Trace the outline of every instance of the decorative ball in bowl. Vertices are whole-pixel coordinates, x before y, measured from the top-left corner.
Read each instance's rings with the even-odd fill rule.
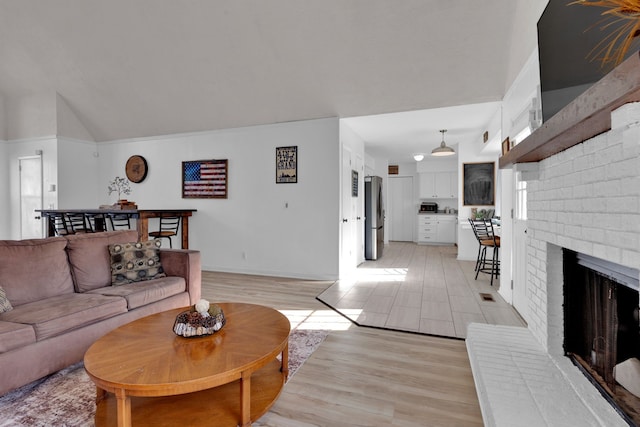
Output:
[[[173,329],[174,333],[180,336],[187,337],[195,337],[199,336],[210,335],[220,330],[225,325],[226,321],[223,311],[218,305],[210,303],[202,298],[193,306],[188,310],[181,312],[176,318]]]

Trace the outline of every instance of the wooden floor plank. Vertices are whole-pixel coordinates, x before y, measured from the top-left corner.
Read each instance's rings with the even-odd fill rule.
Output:
[[[232,301],[263,304],[284,311],[289,318],[308,326],[332,329],[332,332],[285,386],[279,399],[267,414],[257,421],[254,426],[294,427],[318,426],[482,426],[482,419],[464,341],[402,332],[356,326],[314,298],[330,286],[331,282],[313,281],[211,272],[203,272],[203,297],[213,302]],[[428,259],[440,257],[439,252],[420,247],[417,251],[401,249],[385,251],[385,257],[389,254],[389,268],[429,263]],[[423,275],[427,281],[428,271],[425,267]],[[404,256],[404,264],[399,262]]]

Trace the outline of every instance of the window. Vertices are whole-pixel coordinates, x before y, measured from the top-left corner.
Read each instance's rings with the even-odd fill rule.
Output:
[[[522,172],[516,172],[515,177],[516,182],[515,185],[515,189],[516,193],[515,198],[515,219],[522,220],[527,220],[527,182],[522,179]]]

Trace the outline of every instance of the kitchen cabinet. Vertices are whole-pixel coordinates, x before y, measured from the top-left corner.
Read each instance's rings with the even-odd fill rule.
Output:
[[[432,215],[424,214],[418,214],[418,243],[429,244],[427,243],[442,244],[452,244],[456,242],[456,227],[457,219],[455,215],[450,215],[436,214]]]
[[[456,228],[457,218],[453,216],[442,215],[438,217],[437,231],[436,236],[436,241],[440,243],[456,243]]]
[[[421,199],[433,199],[458,198],[457,172],[452,171],[450,172],[428,172],[420,173],[419,182],[419,193]]]
[[[437,233],[437,215],[430,215],[418,214],[418,243],[436,243]]]

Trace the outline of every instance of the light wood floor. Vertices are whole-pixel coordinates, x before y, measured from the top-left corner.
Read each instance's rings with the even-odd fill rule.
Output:
[[[518,326],[526,326],[520,316],[498,293],[499,280],[495,279],[492,287],[489,275],[481,273],[475,278],[475,261],[457,261],[457,248],[453,246],[422,246],[405,242],[392,242],[384,247],[384,254],[379,260],[363,262],[351,277],[338,281],[318,296],[320,300],[341,312],[359,325],[379,327],[451,337],[465,338],[469,322]]]
[[[280,310],[288,316],[293,326],[333,330],[326,339],[286,385],[280,397],[270,411],[253,426],[346,426],[482,426],[482,420],[474,384],[464,341],[386,330],[358,327],[314,298],[333,283],[207,272],[203,272],[203,297],[213,302],[234,301],[263,304]]]

